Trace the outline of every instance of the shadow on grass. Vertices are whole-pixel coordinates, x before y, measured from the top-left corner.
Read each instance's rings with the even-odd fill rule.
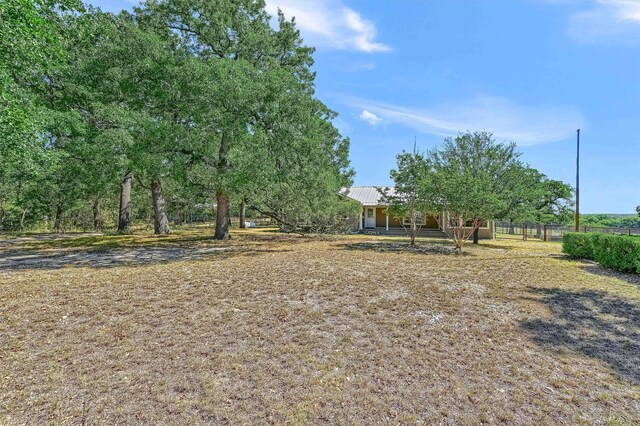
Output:
[[[217,260],[235,256],[250,256],[271,253],[292,251],[287,249],[271,249],[256,247],[243,248],[236,246],[212,246],[207,247],[150,247],[118,248],[95,250],[76,250],[39,252],[35,251],[15,252],[0,255],[0,271],[37,270],[56,269],[71,267],[111,268],[115,267],[147,265],[177,261],[194,261]]]
[[[479,245],[483,247],[505,251],[521,251],[528,248],[527,246],[523,245],[499,244],[489,242],[493,240],[481,240]],[[523,241],[524,244],[528,244],[528,241]],[[499,240],[502,241],[509,241],[507,240]]]
[[[620,279],[628,283],[640,286],[640,274],[627,273],[619,272],[609,269],[603,267],[597,264],[593,263],[586,263],[579,268],[587,272],[596,275],[603,276]]]
[[[634,385],[640,385],[640,305],[611,295],[605,292],[592,290],[572,291],[555,288],[556,289],[531,289],[534,294],[542,295],[542,300],[551,310],[553,316],[549,319],[538,319],[526,321],[521,324],[522,328],[527,331],[538,344],[557,350],[569,349],[607,362],[615,372]]]
[[[67,234],[22,234],[0,235],[0,249],[10,248],[16,246],[28,246],[36,244],[56,244],[52,242],[61,242],[64,240],[80,240],[86,238],[102,237],[102,234],[86,233],[69,233]]]
[[[0,247],[6,249],[12,249],[24,251],[32,251],[56,249],[83,249],[94,250],[114,248],[149,247],[175,247],[191,245],[195,243],[214,240],[212,235],[198,235],[172,234],[164,236],[137,234],[129,235],[94,235],[72,236],[55,236],[45,235],[27,238],[20,238],[4,242]]]
[[[286,234],[275,235],[270,233],[234,232],[230,241],[216,241],[211,233],[177,232],[166,236],[159,236],[147,234],[115,235],[84,235],[80,236],[50,235],[40,235],[4,240],[0,248],[0,270],[57,269],[67,267],[87,267],[102,268],[143,265],[173,261],[216,260],[233,256],[244,256],[293,251],[282,247],[307,243],[322,240],[333,240],[333,236],[305,236]]]
[[[123,248],[158,247],[190,247],[200,243],[223,244],[227,243],[214,240],[213,232],[191,231],[178,231],[168,235],[157,235],[141,233],[104,235],[100,234],[43,234],[11,238],[0,241],[0,250],[17,251],[38,251],[42,250],[71,249],[95,250]],[[236,231],[233,235],[232,241],[255,242],[283,242],[294,243],[308,241],[309,239],[296,235],[280,233],[279,235],[271,234],[263,231],[259,233]]]
[[[518,240],[501,238],[497,238],[494,240],[481,240],[479,244],[485,247],[503,250],[515,251],[528,249],[535,248],[549,247],[554,242],[545,242],[541,240],[532,238],[528,240]],[[513,242],[518,244],[508,244]]]
[[[361,242],[357,243],[339,244],[338,247],[345,250],[354,250],[365,251],[405,253],[428,254],[442,254],[462,256],[470,255],[470,253],[464,251],[456,254],[453,247],[444,245],[448,243],[431,243],[427,244],[421,243],[412,246],[408,242],[404,243],[388,242]]]

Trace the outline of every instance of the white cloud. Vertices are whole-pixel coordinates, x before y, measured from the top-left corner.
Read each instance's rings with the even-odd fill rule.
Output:
[[[636,0],[597,0],[597,3],[610,8],[613,9],[613,13],[616,19],[623,21],[633,21],[640,24],[640,1]]]
[[[363,110],[360,114],[359,118],[364,121],[365,121],[371,125],[375,125],[381,121],[383,120],[374,114],[366,110]]]
[[[279,7],[288,19],[295,17],[296,23],[306,43],[318,47],[324,47],[341,50],[352,50],[370,53],[390,51],[390,47],[376,40],[377,31],[374,23],[365,19],[357,12],[342,4],[341,0],[266,0],[266,11],[275,17]]]
[[[352,106],[365,109],[361,115],[362,119],[365,112],[381,120],[406,126],[422,132],[443,136],[450,136],[462,131],[486,130],[492,132],[498,140],[513,141],[520,145],[533,145],[562,140],[572,136],[577,128],[583,127],[584,121],[581,113],[576,108],[561,106],[522,106],[502,98],[484,96],[462,102],[450,103],[427,109],[416,109],[398,105],[357,100],[350,102]]]
[[[602,42],[617,43],[635,43],[640,42],[640,0],[592,0],[590,8],[576,13],[569,18],[568,33],[574,40],[584,43],[598,43]]]

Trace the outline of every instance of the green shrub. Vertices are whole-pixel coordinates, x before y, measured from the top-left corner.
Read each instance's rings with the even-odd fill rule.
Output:
[[[636,272],[640,273],[640,240],[632,237],[616,235],[599,234],[593,245],[594,259],[603,266],[609,268],[625,272]]]
[[[634,238],[633,236],[613,235],[598,233],[566,233],[563,237],[563,252],[575,259],[587,259],[594,260],[605,267],[625,272],[636,272],[640,273],[640,238]]]
[[[563,252],[567,254],[572,258],[577,259],[587,259],[594,260],[593,236],[596,234],[588,233],[565,233],[563,236]]]

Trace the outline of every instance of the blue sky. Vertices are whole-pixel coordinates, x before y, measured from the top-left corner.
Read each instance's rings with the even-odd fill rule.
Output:
[[[357,174],[356,185],[390,185],[389,172],[395,165],[395,154],[412,148],[415,137],[421,150],[439,145],[445,136],[468,130],[491,130],[499,141],[516,141],[525,161],[552,178],[575,184],[575,129],[581,129],[581,211],[585,213],[632,213],[640,200],[640,0],[267,0],[267,9],[274,14],[279,6],[287,16],[295,16],[306,43],[316,46],[317,96],[340,114],[336,123],[344,135],[351,139],[351,160]],[[133,6],[128,0],[94,0],[90,2],[110,12]]]

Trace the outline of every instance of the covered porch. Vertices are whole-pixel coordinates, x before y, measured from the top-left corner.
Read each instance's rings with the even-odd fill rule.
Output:
[[[385,231],[400,230],[404,229],[401,219],[393,216],[389,214],[387,206],[381,205],[363,206],[361,217],[359,221],[359,230],[383,230]],[[420,226],[424,230],[440,230],[437,218],[428,214],[424,219]]]

